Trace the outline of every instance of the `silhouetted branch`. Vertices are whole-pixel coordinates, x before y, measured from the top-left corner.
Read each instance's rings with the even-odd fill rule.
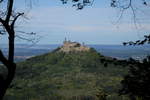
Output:
[[[24,14],[25,13],[18,13],[16,17],[14,19],[11,24],[12,29],[13,28],[15,23],[18,18]]]
[[[33,42],[31,43],[35,44],[40,40],[41,36],[36,35],[37,34],[34,32],[28,32],[20,31],[16,31],[16,32],[21,34],[16,35],[16,37],[22,40],[28,41],[29,42]],[[35,35],[37,36],[35,38]]]
[[[132,7],[132,3],[134,3],[132,1],[134,0],[111,0],[111,7],[115,7],[123,9],[127,9]],[[143,5],[147,6],[148,5],[148,1],[144,0],[141,0],[143,4]],[[124,2],[128,2],[128,4],[124,5],[123,1]]]
[[[3,35],[7,32],[3,30],[0,30],[0,34]]]
[[[84,8],[86,6],[91,6],[93,4],[94,0],[73,0],[70,2],[73,2],[73,6],[77,7],[78,10],[80,10]],[[70,0],[61,0],[63,4],[65,4]]]
[[[4,1],[2,0],[0,0],[0,3]]]
[[[19,36],[21,35],[16,35],[16,37],[22,40],[29,41],[27,42],[32,42],[34,44],[38,42],[39,40],[40,39],[31,38],[31,39],[23,37]]]
[[[149,35],[145,35],[143,40],[138,40],[134,42],[132,41],[127,42],[123,42],[123,45],[134,45],[132,46],[139,45],[143,45],[147,43],[148,44],[150,44],[150,33]]]
[[[4,64],[7,69],[7,75],[5,80],[1,80],[1,84],[2,83],[0,87],[0,100],[2,100],[6,92],[6,91],[10,85],[14,77],[16,68],[16,65],[14,61],[14,48],[16,32],[14,28],[14,26],[18,18],[24,14],[25,13],[18,13],[16,14],[13,10],[13,8],[14,0],[6,0],[6,2],[4,2],[4,5],[8,7],[7,8],[1,9],[0,10],[0,34],[2,34],[7,33],[8,35],[8,58],[6,58],[1,50],[0,51],[0,61]],[[16,36],[22,39],[27,40],[33,42],[35,41],[28,39],[27,39],[20,36]],[[1,3],[5,0],[0,0],[0,4]],[[34,34],[33,32],[32,34]]]
[[[111,7],[118,8],[119,9],[121,14],[120,15],[118,21],[117,19],[117,23],[121,18],[123,15],[125,11],[130,10],[132,14],[130,15],[132,15],[135,26],[137,28],[138,19],[135,17],[137,17],[136,13],[137,15],[136,9],[138,12],[141,8],[142,10],[142,7],[136,7],[136,5],[138,5],[139,2],[137,3],[135,0],[111,0],[111,5],[110,3]],[[147,0],[141,0],[141,1],[142,4],[147,7],[148,7],[148,5],[149,1]]]
[[[36,33],[32,32],[28,33],[23,31],[15,31],[23,34],[32,35],[36,35]]]
[[[4,21],[1,17],[0,19],[0,23],[4,24]]]
[[[11,83],[14,77],[16,68],[16,64],[15,63],[8,60],[6,58],[3,54],[1,50],[0,51],[0,61],[4,64],[8,71],[8,73],[6,79],[1,80],[0,93],[0,100],[2,100],[5,94],[7,89]]]
[[[8,61],[3,54],[1,50],[0,51],[0,60],[8,69],[9,63],[8,65]]]
[[[8,0],[7,5],[7,12],[6,19],[6,23],[9,23],[10,18],[12,14],[12,12],[14,0]]]

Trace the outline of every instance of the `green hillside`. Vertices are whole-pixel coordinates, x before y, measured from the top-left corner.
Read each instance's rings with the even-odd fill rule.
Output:
[[[122,76],[126,74],[127,72],[127,68],[110,63],[106,68],[107,63],[102,63],[105,59],[115,63],[118,61],[111,58],[105,57],[95,51],[95,50],[91,49],[90,51],[84,52],[76,52],[68,53],[58,52],[54,52],[48,53],[43,55],[30,58],[23,62],[19,63],[18,64],[17,68],[16,77],[13,82],[6,95],[5,99],[12,100],[100,100],[97,95],[100,95],[107,94],[107,100],[128,100],[124,97],[118,96],[117,92],[120,87],[120,81],[122,80]]]

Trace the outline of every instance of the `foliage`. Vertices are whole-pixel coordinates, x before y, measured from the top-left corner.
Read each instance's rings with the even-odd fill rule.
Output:
[[[114,7],[121,8],[122,9],[126,9],[131,8],[132,9],[134,5],[135,2],[137,5],[137,2],[141,3],[145,6],[148,6],[149,2],[148,0],[140,0],[136,2],[133,1],[135,0],[111,0],[111,6]]]
[[[93,4],[94,0],[73,0],[71,1],[73,4],[73,6],[77,7],[78,10],[80,10],[84,8],[86,6],[91,6]],[[65,4],[69,1],[71,0],[61,0],[63,4]]]
[[[145,35],[143,40],[138,40],[134,42],[133,41],[125,42],[124,41],[123,45],[135,45],[133,46],[138,45],[150,44],[150,35]]]
[[[98,99],[99,100],[106,100],[107,94],[103,91],[100,89],[99,90],[96,95],[96,96]]]
[[[137,97],[142,99],[140,100],[149,100],[150,98],[150,84],[149,86],[150,82],[150,56],[149,56],[142,61],[142,62],[134,60],[135,59],[130,59],[129,62],[133,64],[131,66],[130,64],[129,74],[125,76],[121,83],[122,83],[123,88],[120,90],[120,94],[126,94],[130,96],[131,100],[133,100],[133,98],[135,99]]]
[[[120,66],[116,66],[113,64],[108,64],[109,67],[104,67],[104,65],[101,61],[101,59],[103,59],[116,62],[116,60],[109,58],[107,58],[98,53],[94,50],[92,50],[88,52],[65,53],[61,52],[55,52],[49,53],[39,56],[33,57],[23,62],[18,63],[19,68],[18,66],[16,73],[16,77],[11,86],[5,98],[5,99],[9,99],[12,98],[16,100],[25,100],[28,98],[31,100],[46,100],[44,99],[51,100],[75,100],[76,97],[79,100],[89,99],[94,100],[98,100],[97,96],[95,96],[99,93],[104,93],[103,90],[107,93],[108,97],[107,95],[108,100],[117,100],[114,98],[118,98],[118,100],[123,100],[122,96],[118,96],[117,93],[119,91],[120,85],[120,81],[122,80],[122,76],[126,74],[127,72],[127,68],[124,68]],[[99,92],[96,90],[100,88]]]

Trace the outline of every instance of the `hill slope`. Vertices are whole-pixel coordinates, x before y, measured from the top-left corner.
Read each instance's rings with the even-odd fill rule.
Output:
[[[101,62],[105,59],[108,59],[115,62],[112,58],[107,58],[96,52],[96,51],[92,49],[86,52],[72,52],[68,53],[60,52],[54,52],[48,53],[43,55],[30,58],[23,62],[19,63],[17,68],[16,77],[12,84],[12,85],[8,92],[7,91],[6,99],[17,100],[89,100],[97,100],[99,99],[95,96],[100,91],[104,93],[104,92],[108,94],[107,98],[109,99],[107,100],[123,100],[122,97],[117,96],[117,92],[120,86],[120,82],[122,78],[123,75],[127,73],[127,71],[124,67],[118,66],[113,65],[115,64],[109,64],[108,67],[104,67],[104,64]]]

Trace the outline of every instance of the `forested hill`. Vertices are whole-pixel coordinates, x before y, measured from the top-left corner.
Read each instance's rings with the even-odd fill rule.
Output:
[[[102,95],[106,94],[108,100],[123,100],[117,93],[120,87],[120,81],[122,80],[122,76],[127,73],[127,69],[124,67],[110,63],[106,64],[105,60],[116,63],[118,61],[111,58],[102,56],[101,54],[97,52],[93,49],[90,49],[90,50],[82,52],[72,52],[68,53],[62,52],[57,52],[57,50],[54,51],[46,54],[34,57],[31,58],[17,64],[17,68],[15,80],[13,82],[7,93],[5,98],[9,100],[99,100],[98,97],[99,94]]]

